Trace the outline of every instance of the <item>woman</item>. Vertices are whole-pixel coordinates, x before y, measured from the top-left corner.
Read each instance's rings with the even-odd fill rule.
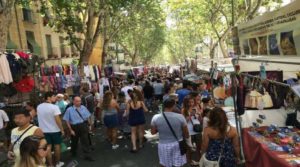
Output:
[[[218,161],[220,156],[220,167],[235,167],[240,156],[240,149],[237,131],[234,127],[230,126],[225,111],[217,107],[210,111],[209,118],[208,127],[204,129],[202,147],[202,153],[204,153],[202,159],[206,159],[210,161]]]
[[[117,140],[117,128],[119,124],[118,123],[118,116],[119,106],[115,99],[114,98],[113,93],[110,91],[108,91],[104,94],[102,107],[104,112],[104,123],[107,128],[107,135],[108,139],[112,144],[112,149],[116,149],[120,146],[116,144]]]
[[[45,139],[41,137],[35,136],[27,136],[22,142],[20,146],[20,151],[21,159],[20,164],[16,165],[19,167],[46,167],[45,160],[46,155],[47,157],[48,150],[47,143]]]
[[[27,102],[25,107],[28,112],[29,110],[32,120],[31,118],[31,123],[37,126],[38,126],[38,122],[36,108],[37,107],[36,104],[35,104],[32,102]]]
[[[136,141],[137,139],[137,134],[139,138],[139,148],[142,148],[143,146],[144,131],[145,117],[144,112],[147,112],[148,110],[145,105],[143,101],[140,96],[141,93],[137,90],[135,89],[130,95],[131,100],[128,102],[127,107],[127,113],[129,110],[129,118],[128,122],[131,127],[131,134],[132,148],[131,152],[134,153],[138,152],[137,151],[137,145]]]
[[[196,146],[197,162],[198,161],[200,160],[200,156],[201,142],[201,134],[199,131],[197,132],[193,129],[194,125],[200,125],[201,113],[201,109],[200,111],[199,106],[196,105],[195,100],[195,99],[190,96],[187,96],[184,98],[182,112],[183,115],[186,119],[188,126],[189,133],[190,135],[191,143],[189,143],[190,148],[188,149],[187,154],[187,162],[191,164],[191,166],[199,165],[198,164],[196,161],[192,160],[192,152],[194,148],[194,144],[193,146],[194,142]]]

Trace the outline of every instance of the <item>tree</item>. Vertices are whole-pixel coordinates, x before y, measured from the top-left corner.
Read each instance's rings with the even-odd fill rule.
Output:
[[[278,6],[281,2],[281,0],[268,0],[264,1],[260,0],[234,0],[233,3],[234,3],[233,14],[236,16],[234,20],[232,20],[232,0],[212,0],[208,1],[204,0],[195,1],[191,0],[179,0],[173,1],[171,0],[169,3],[171,15],[175,21],[175,27],[177,27],[172,29],[179,35],[185,43],[190,42],[190,50],[193,50],[196,44],[200,44],[210,49],[209,54],[211,58],[214,58],[216,46],[220,46],[222,53],[226,58],[228,53],[227,49],[231,42],[230,37],[231,39],[230,32],[234,21],[235,25],[242,22],[253,18],[258,15],[258,9],[262,6],[266,7],[270,5],[276,3]],[[191,40],[189,35],[182,35],[181,32],[183,31],[187,31],[196,35],[194,42]],[[192,26],[187,27],[180,25],[185,25],[187,23]],[[173,41],[170,42],[175,45]]]
[[[10,25],[12,18],[12,12],[15,2],[15,0],[0,0],[0,49],[4,49],[6,48],[8,32],[8,29]]]
[[[126,54],[130,56],[132,65],[136,65],[139,60],[141,60],[143,64],[149,64],[150,60],[154,57],[158,55],[164,44],[165,40],[165,18],[160,5],[159,1],[155,0],[151,1],[145,1],[141,2],[137,3],[137,7],[133,14],[131,15],[129,20],[130,24],[123,28],[117,36],[116,41],[122,46],[126,53]]]
[[[49,25],[61,32],[67,32],[70,44],[75,46],[80,53],[80,63],[87,62],[99,38],[102,39],[103,61],[104,63],[107,50],[108,43],[112,41],[121,30],[132,24],[131,19],[132,16],[136,10],[138,5],[146,4],[149,1],[143,0],[90,0],[49,0],[51,1],[44,0],[40,0],[42,5],[42,11],[45,15],[45,19],[49,20]]]

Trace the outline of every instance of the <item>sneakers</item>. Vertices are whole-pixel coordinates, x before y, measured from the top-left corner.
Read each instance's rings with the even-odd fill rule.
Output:
[[[120,146],[116,144],[114,145],[112,145],[112,149],[114,150],[118,148]]]
[[[57,163],[55,167],[62,167],[65,163],[60,161],[60,162]]]

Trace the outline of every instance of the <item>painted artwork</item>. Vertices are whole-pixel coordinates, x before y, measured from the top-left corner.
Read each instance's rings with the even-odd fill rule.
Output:
[[[259,39],[259,54],[262,55],[268,55],[267,46],[267,37],[265,36],[257,38]]]
[[[278,43],[276,36],[276,34],[271,34],[273,35],[269,35],[268,37],[269,51],[270,55],[280,55],[280,53]]]
[[[246,55],[250,55],[250,49],[248,44],[248,40],[244,40],[243,42],[243,46],[244,54]]]
[[[249,42],[251,50],[251,55],[258,55],[258,42],[256,38],[253,38],[249,39]]]
[[[282,32],[281,34],[281,38],[280,43],[281,49],[283,53],[283,55],[297,55],[297,53],[294,40],[293,35],[293,31],[288,31],[290,32]]]

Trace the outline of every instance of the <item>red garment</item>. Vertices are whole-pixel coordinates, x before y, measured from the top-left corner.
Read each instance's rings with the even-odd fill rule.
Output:
[[[16,52],[16,54],[18,54],[21,58],[25,59],[29,59],[30,55],[23,52]]]
[[[22,78],[23,79],[16,83],[13,83],[13,85],[17,91],[24,93],[31,92],[34,87],[35,84],[34,81],[33,77],[26,76]]]

